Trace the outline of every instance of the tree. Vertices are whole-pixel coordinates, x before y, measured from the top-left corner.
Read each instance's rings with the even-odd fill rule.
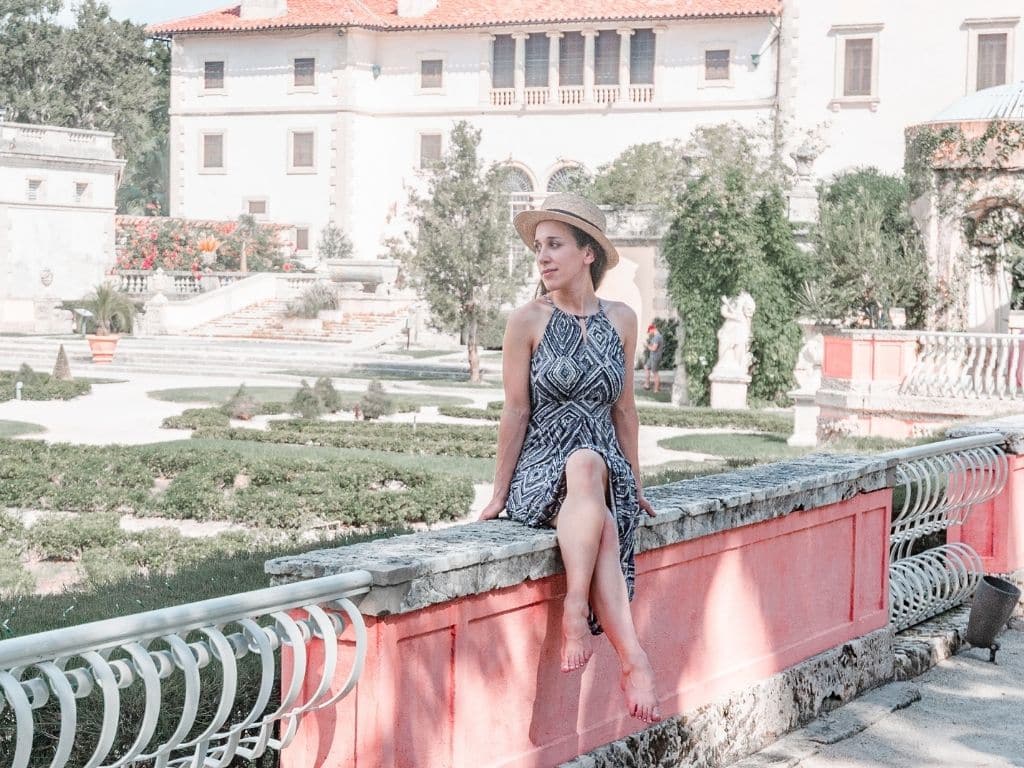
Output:
[[[351,241],[345,234],[333,221],[329,221],[322,231],[317,247],[317,251],[320,261],[325,262],[348,258],[352,257],[353,247]]]
[[[678,143],[669,144],[652,142],[630,146],[612,161],[600,166],[592,179],[584,179],[575,190],[602,205],[625,206],[654,205],[665,210],[669,207],[684,183],[687,172],[687,159]]]
[[[0,6],[0,103],[7,106],[10,121],[109,131],[115,133],[115,150],[127,160],[124,191],[118,195],[121,209],[140,199],[166,208],[166,161],[167,111],[169,88],[169,53],[164,42],[147,41],[143,26],[111,19],[107,6],[95,0],[84,0],[76,6],[75,25],[64,29],[53,20],[63,5],[62,0],[8,0]]]
[[[825,308],[835,317],[852,322],[865,320],[874,328],[889,326],[888,310],[896,306],[907,307],[909,324],[917,325],[924,320],[930,293],[925,255],[908,208],[908,189],[903,179],[870,169],[861,169],[843,174],[819,188],[820,209],[819,221],[814,233],[817,273],[812,288],[821,296]]]
[[[429,305],[435,327],[453,333],[465,332],[471,382],[481,381],[478,348],[478,334],[481,323],[494,318],[503,306],[511,302],[525,282],[529,260],[525,252],[517,249],[515,257],[511,255],[507,197],[502,188],[503,170],[493,165],[485,166],[478,155],[480,132],[461,120],[452,129],[448,150],[437,164],[428,170],[426,195],[411,191],[409,200],[414,230],[407,234],[409,248],[394,246],[394,255],[402,261],[413,283]]]
[[[794,291],[808,275],[809,259],[797,249],[786,214],[783,187],[785,176],[766,150],[767,145],[758,135],[732,125],[699,129],[685,152],[690,159],[690,172],[676,201],[674,217],[661,249],[669,268],[669,290],[676,303],[684,327],[683,360],[687,368],[690,402],[703,403],[708,399],[707,378],[717,359],[717,331],[722,322],[720,308],[721,296],[734,296],[746,289],[758,304],[752,323],[751,353],[754,359],[750,397],[769,400],[779,399],[788,390],[800,340]]]

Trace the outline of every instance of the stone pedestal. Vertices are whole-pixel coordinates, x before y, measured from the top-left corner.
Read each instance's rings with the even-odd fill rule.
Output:
[[[708,377],[711,385],[710,402],[711,407],[717,409],[726,409],[735,410],[747,408],[747,392],[748,386],[751,381],[751,377],[746,375],[712,374]]]
[[[62,308],[59,300],[54,297],[44,296],[33,300],[34,326],[32,332],[43,334],[58,334],[71,333],[73,326],[71,312]]]
[[[787,441],[788,445],[796,447],[814,447],[818,445],[817,428],[819,409],[815,402],[815,394],[806,392],[794,391],[789,393],[794,402],[794,431]]]
[[[166,325],[165,309],[169,301],[164,294],[158,292],[144,304],[143,312],[134,325],[134,336],[153,336],[162,335],[167,332]]]

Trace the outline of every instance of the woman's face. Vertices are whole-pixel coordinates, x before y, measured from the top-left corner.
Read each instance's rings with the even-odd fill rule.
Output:
[[[580,248],[577,244],[572,231],[568,225],[558,221],[543,221],[538,224],[535,233],[534,250],[541,279],[549,292],[571,285],[585,275],[589,280],[589,266],[594,260],[594,254],[589,247]]]

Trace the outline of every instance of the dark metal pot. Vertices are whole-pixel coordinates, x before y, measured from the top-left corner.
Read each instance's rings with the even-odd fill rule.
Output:
[[[1015,585],[1005,579],[993,576],[984,576],[975,593],[971,607],[965,639],[972,646],[990,648],[990,662],[995,662],[995,655],[1000,646],[994,639],[1008,622],[1021,596],[1021,590]]]

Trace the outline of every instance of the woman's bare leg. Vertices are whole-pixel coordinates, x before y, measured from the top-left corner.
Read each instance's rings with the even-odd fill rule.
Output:
[[[657,701],[654,675],[647,656],[640,645],[630,609],[626,584],[620,566],[617,526],[613,518],[606,511],[606,521],[604,525],[591,586],[590,601],[598,618],[619,658],[622,672],[621,683],[630,715],[649,723],[662,720]]]
[[[570,455],[565,467],[566,485],[566,496],[555,522],[557,537],[566,574],[567,587],[563,610],[563,638],[561,668],[566,672],[577,670],[585,666],[593,652],[591,636],[587,621],[591,585],[605,521],[609,517],[604,499],[604,490],[607,485],[607,468],[602,456],[591,450],[578,450]]]

